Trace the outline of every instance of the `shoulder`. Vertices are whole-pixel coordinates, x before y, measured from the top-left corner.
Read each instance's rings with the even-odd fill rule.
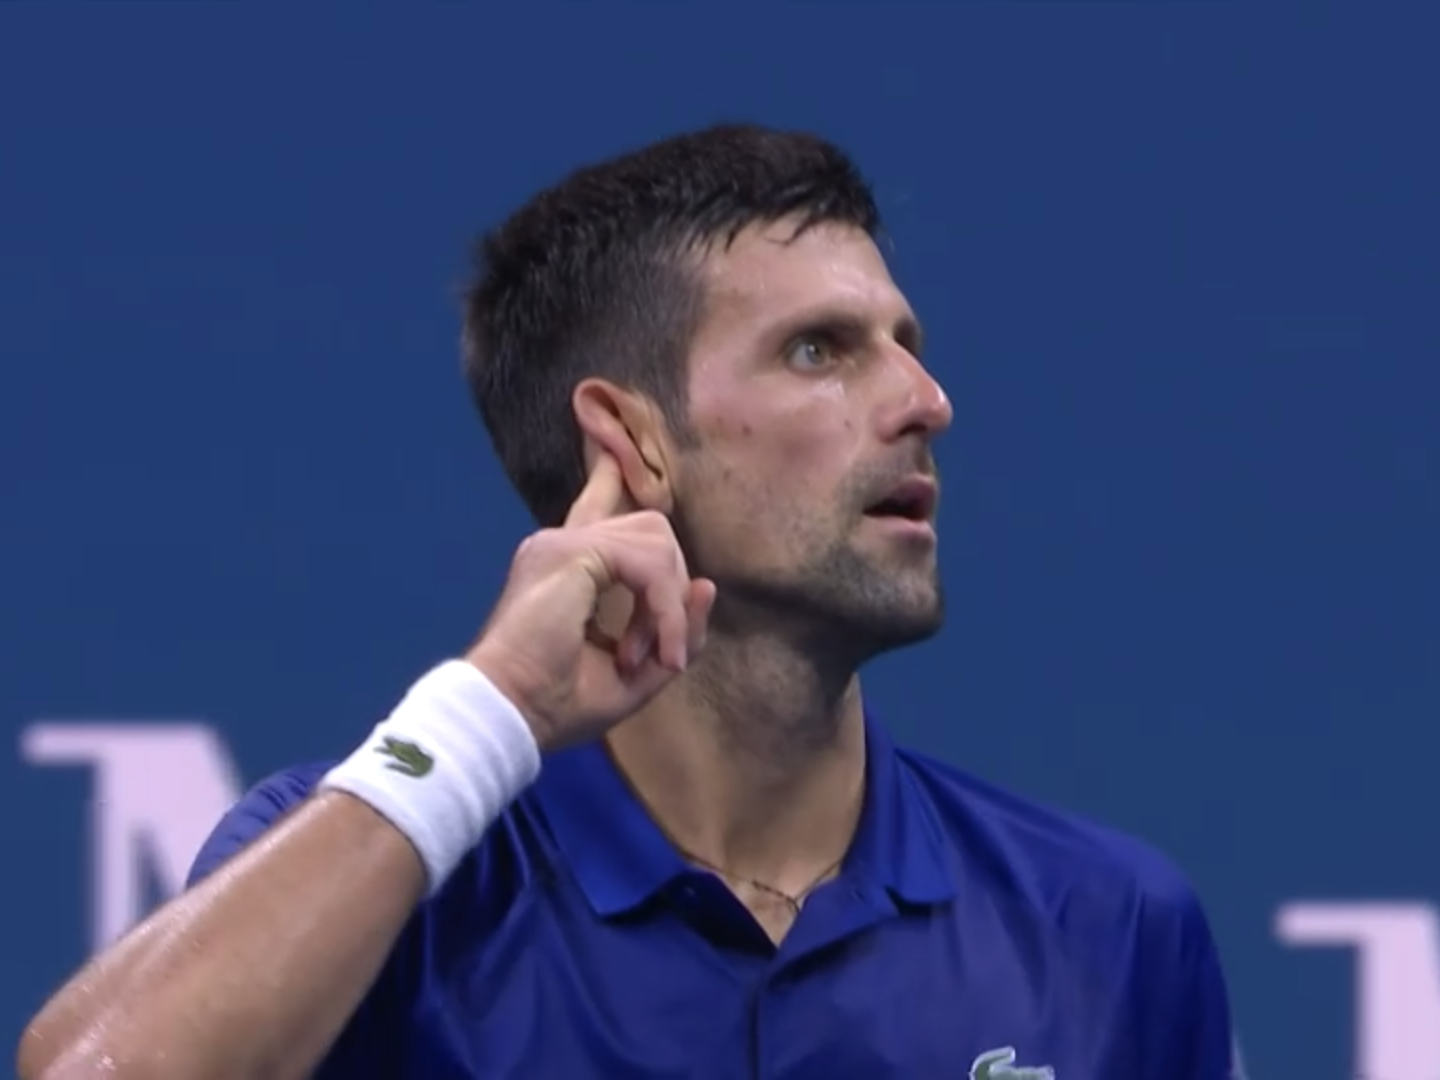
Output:
[[[902,768],[923,793],[940,826],[971,870],[1050,904],[1059,903],[1061,897],[1092,897],[1097,903],[1124,908],[1147,923],[1186,923],[1202,917],[1196,892],[1178,865],[1158,848],[1137,837],[1001,787],[914,750],[899,750]]]
[[[1044,940],[1058,940],[1081,970],[1125,975],[1123,982],[1144,1016],[1146,1054],[1157,1064],[1152,1073],[1182,1080],[1230,1076],[1231,1036],[1228,995],[1214,937],[1196,890],[1174,861],[1149,843],[1071,812],[1052,808],[918,753],[901,750],[902,769],[921,790],[960,867],[961,890],[978,884],[986,895],[986,903],[1021,916]]]
[[[187,888],[192,887],[258,838],[308,799],[332,763],[325,762],[295,766],[272,774],[248,789],[215,825],[193,860],[186,883]]]
[[[332,763],[324,762],[296,766],[274,773],[248,789],[212,829],[193,861],[186,883],[187,888],[192,887],[255,840],[308,799]]]

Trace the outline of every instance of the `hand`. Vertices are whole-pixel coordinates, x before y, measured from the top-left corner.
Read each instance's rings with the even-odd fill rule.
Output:
[[[667,517],[655,511],[626,512],[626,491],[618,463],[602,453],[562,527],[533,533],[517,549],[507,584],[487,626],[467,657],[515,704],[531,725],[543,751],[595,738],[637,710],[693,659],[703,646],[716,586],[706,579],[692,580]],[[630,622],[617,643],[601,634],[593,623],[600,596],[619,585],[634,597]]]

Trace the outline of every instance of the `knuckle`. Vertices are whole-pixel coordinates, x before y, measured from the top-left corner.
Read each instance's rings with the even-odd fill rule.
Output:
[[[636,511],[632,517],[634,525],[645,533],[653,535],[672,535],[669,519],[661,512],[651,509]]]
[[[669,564],[677,568],[683,573],[685,569],[685,559],[669,517],[657,510],[637,511],[633,518],[638,531],[649,539],[654,542],[656,554],[664,557]]]
[[[658,580],[653,588],[652,608],[663,618],[669,620],[683,616],[684,603],[682,584],[672,575],[665,575]]]
[[[538,534],[531,534],[522,539],[515,551],[513,561],[516,565],[523,565],[533,560],[537,546]]]
[[[543,529],[526,536],[517,547],[513,561],[518,565],[532,565],[538,562],[544,562],[558,550],[565,540],[560,529]]]

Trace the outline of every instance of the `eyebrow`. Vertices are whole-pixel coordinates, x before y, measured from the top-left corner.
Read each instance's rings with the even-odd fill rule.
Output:
[[[923,358],[926,340],[925,330],[918,318],[912,312],[901,318],[895,328],[894,335],[897,341],[917,358]]]

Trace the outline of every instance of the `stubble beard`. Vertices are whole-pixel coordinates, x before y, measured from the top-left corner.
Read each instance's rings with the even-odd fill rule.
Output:
[[[716,582],[717,596],[710,622],[712,639],[774,638],[828,668],[855,670],[880,655],[923,642],[936,634],[944,623],[944,594],[934,553],[897,553],[889,559],[859,550],[852,535],[841,536],[798,561],[794,571],[748,572],[732,558],[723,565],[704,557],[705,547],[692,532],[682,514],[673,522],[692,577],[708,577]]]

